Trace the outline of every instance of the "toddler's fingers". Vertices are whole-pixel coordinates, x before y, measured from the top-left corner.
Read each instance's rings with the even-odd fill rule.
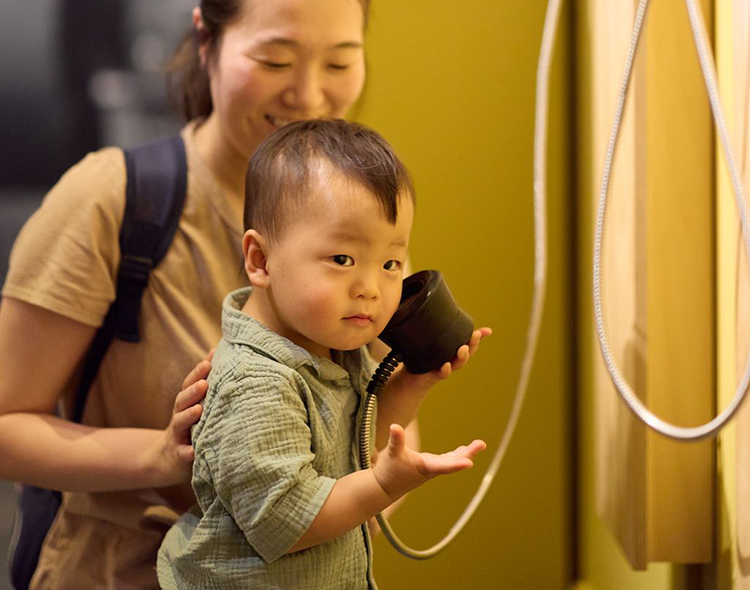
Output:
[[[470,346],[464,343],[458,350],[456,355],[458,359],[464,362],[467,361],[470,355]]]
[[[454,455],[458,455],[464,452],[468,447],[465,445],[461,445],[449,453],[447,454]]]
[[[474,352],[478,349],[479,343],[482,337],[482,333],[481,330],[475,330],[472,334],[469,343],[468,347],[469,353],[473,355]]]
[[[449,377],[452,371],[452,361],[448,361],[439,367],[433,370],[426,374],[429,378],[435,381],[439,381],[445,379]],[[403,365],[399,365],[400,369]]]
[[[446,362],[440,367],[439,372],[439,376],[441,379],[445,379],[449,377],[452,373],[453,367],[451,362]]]
[[[406,438],[404,429],[400,425],[396,424],[391,424],[390,428],[389,437],[389,446],[393,451],[397,451],[404,450]]]
[[[483,327],[473,332],[469,344],[469,351],[470,355],[474,354],[478,348],[480,342],[483,338],[488,336],[492,334],[492,330],[487,327]]]
[[[428,467],[429,472],[434,475],[442,475],[454,473],[461,470],[473,467],[473,462],[469,457],[450,454],[446,454],[436,458]]]
[[[465,366],[468,361],[470,356],[470,352],[469,345],[465,344],[458,349],[454,358],[451,363],[451,370],[453,371],[458,370]]]
[[[486,444],[481,440],[477,439],[469,445],[462,445],[458,447],[452,451],[445,455],[466,457],[471,458],[486,448]]]
[[[465,450],[467,457],[473,457],[480,452],[486,449],[486,443],[478,438],[468,445]]]

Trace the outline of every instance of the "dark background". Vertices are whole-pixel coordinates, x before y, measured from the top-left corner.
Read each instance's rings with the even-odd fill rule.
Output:
[[[8,257],[15,237],[28,216],[38,207],[45,194],[66,170],[89,152],[105,145],[128,147],[176,132],[181,125],[180,119],[170,109],[166,98],[164,68],[173,51],[191,24],[190,14],[196,0],[3,0],[0,4],[0,284],[4,283]],[[0,481],[0,590],[9,590],[7,559],[16,502],[14,484]]]

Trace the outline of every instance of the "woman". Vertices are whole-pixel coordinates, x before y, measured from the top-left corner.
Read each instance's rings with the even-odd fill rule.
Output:
[[[190,120],[182,132],[188,159],[188,194],[178,230],[164,261],[153,271],[141,305],[142,342],[113,342],[88,397],[83,426],[54,416],[58,400],[67,410],[81,361],[113,298],[119,255],[117,240],[124,207],[125,166],[121,150],[110,147],[89,155],[62,178],[18,237],[0,305],[0,354],[6,368],[0,391],[0,477],[68,492],[45,543],[31,588],[156,588],[155,555],[166,528],[158,517],[161,507],[180,512],[191,504],[189,426],[198,419],[209,363],[201,361],[186,379],[176,402],[173,393],[185,374],[220,338],[220,303],[226,293],[243,285],[237,266],[225,264],[235,256],[239,262],[245,166],[254,149],[271,131],[292,120],[319,117],[342,117],[359,97],[365,78],[363,39],[368,0],[205,0],[193,12],[194,34],[177,55],[183,107]]]

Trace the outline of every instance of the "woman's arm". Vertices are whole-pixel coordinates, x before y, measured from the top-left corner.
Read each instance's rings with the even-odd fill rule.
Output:
[[[0,355],[5,367],[0,384],[0,478],[55,489],[71,491],[109,491],[167,486],[189,481],[192,449],[189,444],[189,428],[200,416],[201,408],[196,404],[205,393],[206,363],[200,365],[188,376],[175,404],[175,412],[168,428],[164,431],[135,428],[96,428],[66,421],[53,415],[63,387],[71,378],[83,359],[97,329],[39,307],[6,297],[0,306]]]

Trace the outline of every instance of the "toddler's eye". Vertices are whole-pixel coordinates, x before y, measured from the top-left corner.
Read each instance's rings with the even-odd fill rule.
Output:
[[[332,256],[332,260],[337,264],[343,266],[351,266],[355,263],[352,257],[347,255],[336,255]]]
[[[390,260],[384,264],[383,268],[386,270],[398,270],[400,267],[400,262],[396,260]]]
[[[350,66],[347,64],[334,64],[332,63],[327,66],[332,70],[339,71],[343,71],[348,69]]]

